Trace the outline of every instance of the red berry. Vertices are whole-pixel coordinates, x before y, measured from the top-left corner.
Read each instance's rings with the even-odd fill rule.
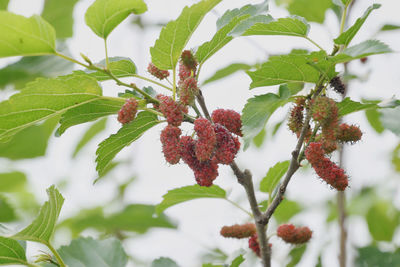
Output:
[[[354,125],[349,125],[345,123],[344,123],[339,126],[339,132],[337,136],[337,139],[342,142],[350,142],[352,143],[361,140],[362,134],[360,128]]]
[[[158,95],[157,98],[160,102],[159,106],[158,107],[159,111],[166,117],[168,124],[175,126],[180,126],[184,118],[184,114],[188,112],[188,108],[183,105],[175,101],[170,97],[162,95]]]
[[[184,50],[181,55],[181,56],[180,60],[182,64],[188,68],[189,69],[194,71],[192,72],[195,72],[197,67],[198,63],[194,56],[190,50]]]
[[[256,255],[260,257],[260,246],[258,241],[258,237],[257,234],[255,234],[250,237],[248,242],[249,246],[250,249],[253,250],[253,251]]]
[[[286,242],[292,244],[303,244],[307,242],[311,239],[312,235],[312,231],[307,227],[295,227],[294,225],[290,224],[283,224],[278,227],[277,232],[277,236],[281,238]]]
[[[312,106],[311,109],[313,119],[318,122],[324,127],[325,125],[329,125],[330,123],[334,121],[338,122],[338,109],[335,101],[332,99],[325,96],[320,96],[310,102]]]
[[[135,118],[137,111],[138,102],[137,100],[133,98],[128,98],[130,99],[126,99],[126,103],[123,105],[118,113],[118,121],[123,124],[129,123],[130,122]]]
[[[179,83],[179,91],[178,91],[180,102],[185,105],[189,105],[193,103],[195,97],[198,93],[199,90],[197,86],[197,80],[193,77],[189,77]]]
[[[162,70],[156,67],[153,63],[149,63],[149,64],[147,69],[150,74],[159,79],[162,80],[167,77],[169,76],[169,71],[165,70]]]
[[[218,163],[226,164],[228,165],[232,163],[240,147],[240,142],[239,142],[237,137],[233,137],[231,133],[223,126],[220,124],[216,123],[214,126],[214,130],[216,134],[217,139],[217,143],[214,157]]]
[[[214,123],[218,123],[222,125],[227,128],[230,132],[240,136],[242,136],[241,129],[242,124],[241,122],[241,118],[240,114],[235,111],[226,109],[218,109],[213,111],[212,115],[212,119]]]
[[[250,237],[256,234],[256,227],[254,223],[245,223],[247,224],[240,225],[236,224],[231,226],[225,226],[221,228],[220,233],[223,236],[229,238],[227,237],[234,238],[239,238],[237,239],[243,238]]]
[[[181,130],[177,127],[169,125],[166,126],[166,127],[161,133],[160,139],[162,144],[162,150],[164,154],[164,156],[167,162],[171,164],[177,164],[179,161],[181,157],[180,148],[180,140]]]
[[[210,159],[214,150],[217,140],[213,125],[210,121],[204,118],[199,118],[194,121],[194,129],[196,132],[198,137],[198,141],[195,147],[195,151],[197,159],[201,161],[205,161]]]
[[[188,78],[195,75],[194,74],[194,72],[192,76],[192,71],[192,70],[186,66],[181,63],[179,65],[179,71],[178,76],[179,74],[180,81],[183,81]]]

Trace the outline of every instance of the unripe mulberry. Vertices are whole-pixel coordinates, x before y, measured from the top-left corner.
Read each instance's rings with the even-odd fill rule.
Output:
[[[254,234],[254,235],[250,237],[248,242],[249,246],[250,249],[253,250],[253,251],[256,255],[260,257],[260,247],[257,234]]]
[[[305,155],[307,159],[311,164],[318,176],[334,188],[340,191],[344,191],[348,185],[348,178],[343,169],[338,166],[329,159],[324,156],[325,152],[322,147],[322,143],[310,143],[305,152]]]
[[[180,102],[185,105],[189,105],[193,103],[194,100],[196,95],[197,95],[199,90],[197,84],[197,80],[193,77],[189,77],[179,83],[179,89],[178,93]]]
[[[188,78],[195,75],[194,74],[194,72],[192,76],[192,71],[192,70],[186,66],[181,63],[179,65],[179,70],[178,74],[180,79],[180,81],[183,81]]]
[[[161,133],[160,139],[162,144],[162,150],[164,154],[164,156],[167,162],[171,164],[177,164],[179,161],[181,157],[180,146],[180,140],[181,130],[177,127],[169,125],[166,126],[166,127]]]
[[[295,227],[294,225],[290,224],[283,224],[278,227],[277,232],[277,236],[281,238],[286,242],[292,244],[303,244],[307,242],[311,239],[312,235],[312,231],[307,227]]]
[[[194,71],[195,73],[198,63],[194,56],[190,50],[184,50],[181,55],[180,62],[189,69]]]
[[[304,117],[303,112],[304,108],[305,100],[304,98],[298,98],[296,101],[296,105],[291,109],[290,114],[288,121],[288,125],[290,130],[298,136],[300,135],[302,127],[303,127],[304,123],[303,121]]]
[[[320,96],[311,101],[311,109],[312,117],[315,121],[319,122],[322,126],[323,127],[328,125],[333,121],[337,121],[338,119],[338,109],[335,101],[332,99],[325,96]]]
[[[240,114],[233,110],[225,109],[217,109],[212,112],[212,119],[214,123],[218,123],[222,125],[226,128],[232,133],[233,133],[239,136],[242,136],[241,129],[242,125],[241,118]]]
[[[214,157],[218,163],[230,165],[232,163],[240,147],[240,143],[237,138],[238,137],[233,137],[231,133],[223,126],[220,124],[216,123],[214,126],[214,130],[216,134],[217,142],[215,153]]]
[[[337,140],[343,142],[353,142],[351,143],[361,140],[362,134],[360,128],[354,125],[349,125],[345,123],[344,123],[339,126],[339,132],[337,136]]]
[[[247,223],[245,224],[237,224],[230,226],[226,226],[222,227],[220,233],[223,237],[242,238],[250,237],[255,234],[257,233],[256,225],[253,223]]]
[[[165,70],[162,70],[156,67],[153,63],[149,63],[148,67],[147,69],[150,74],[159,79],[162,80],[169,76],[169,71]]]
[[[180,126],[184,118],[184,114],[188,112],[188,111],[187,107],[175,101],[170,97],[162,95],[158,95],[157,98],[160,102],[159,107],[158,105],[158,110],[166,117],[168,124],[175,126]]]
[[[199,161],[205,161],[210,159],[214,150],[217,140],[216,134],[213,127],[212,123],[208,120],[204,118],[199,118],[194,121],[194,130],[197,132],[198,140],[196,144],[195,149],[196,156]]]
[[[123,105],[118,113],[118,121],[123,124],[129,123],[130,122],[135,118],[137,111],[138,102],[137,100],[133,98],[128,98],[130,99],[126,99],[126,103]]]
[[[344,94],[346,89],[345,86],[339,76],[337,76],[332,79],[331,78],[330,84],[335,91],[343,95]]]

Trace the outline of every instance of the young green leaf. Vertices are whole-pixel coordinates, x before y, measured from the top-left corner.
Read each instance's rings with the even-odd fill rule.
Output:
[[[319,23],[323,23],[325,19],[325,15],[326,11],[330,8],[332,4],[332,0],[290,0],[292,1],[275,0],[278,4],[283,3],[287,4],[287,9],[291,15],[295,15],[303,17],[308,21],[311,21]]]
[[[275,110],[289,102],[290,90],[285,86],[281,86],[279,95],[271,93],[256,96],[252,98],[248,99],[247,103],[244,108],[242,112],[242,130],[244,141],[244,150],[248,147],[251,141],[258,133],[264,129],[265,125],[270,117],[275,111]]]
[[[271,194],[275,187],[276,187],[280,180],[287,171],[289,167],[290,161],[282,161],[284,162],[279,162],[269,169],[265,177],[261,180],[260,185],[260,190],[261,192],[265,192]]]
[[[395,30],[399,30],[400,29],[400,25],[388,24],[386,24],[382,26],[379,31],[382,32]]]
[[[87,10],[85,15],[85,19],[86,23],[93,31],[97,35],[102,38],[106,39],[116,26],[117,26],[124,20],[132,13],[137,14],[141,14],[147,11],[147,5],[141,0],[96,0]]]
[[[109,69],[112,73],[112,74],[118,78],[130,77],[134,74],[136,74],[136,66],[133,61],[129,58],[121,57],[109,57]],[[73,73],[81,74],[85,73],[95,78],[99,81],[103,81],[111,79],[111,77],[105,73],[100,71],[94,70],[86,70],[84,71],[80,70]],[[103,60],[93,65],[101,68],[105,68],[107,63]]]
[[[371,206],[366,215],[366,219],[368,226],[369,231],[375,241],[385,241],[389,242],[392,241],[394,233],[400,221],[400,215],[399,211],[395,208],[391,202],[384,201],[375,202],[372,207]]]
[[[55,54],[55,41],[56,37],[54,28],[40,16],[35,15],[29,18],[11,13],[6,11],[0,11],[0,57],[21,56],[33,56],[49,54]]]
[[[222,198],[222,199],[226,197],[226,193],[223,189],[216,185],[208,187],[202,187],[198,185],[193,185],[191,186],[187,186],[170,190],[163,196],[163,201],[156,206],[156,210],[157,214],[159,214],[168,208],[177,204],[191,200],[201,198]]]
[[[14,172],[0,173],[0,192],[10,193],[13,192],[17,192],[25,188],[27,180],[25,174],[21,172],[15,171]]]
[[[122,245],[121,241],[111,238],[113,239],[96,240],[90,237],[81,238],[72,241],[68,246],[63,246],[58,249],[58,251],[65,264],[69,266],[101,267],[125,267],[128,261],[128,257]]]
[[[291,17],[283,18],[266,23],[257,23],[244,32],[242,36],[261,35],[283,35],[301,37],[306,37],[308,34],[310,26],[304,18],[296,16]]]
[[[51,79],[40,78],[35,81],[28,84],[21,92],[11,96],[9,100],[0,103],[0,140],[4,142],[17,132],[40,121],[56,116],[68,110],[93,101],[100,98],[102,91],[100,87],[95,79],[86,75],[70,75]]]
[[[236,257],[232,262],[230,266],[231,267],[239,267],[241,264],[242,263],[246,260],[245,259],[243,255],[240,255]]]
[[[121,129],[117,133],[112,135],[108,138],[99,144],[99,146],[96,152],[97,157],[96,160],[97,165],[96,169],[100,175],[103,173],[107,166],[119,151],[130,144],[138,139],[146,131],[160,122],[155,114],[145,111],[139,113],[135,119],[130,123],[123,125]]]
[[[351,100],[349,97],[346,97],[345,99],[338,103],[337,104],[337,105],[339,109],[339,115],[342,116],[352,113],[362,110],[373,108],[378,108],[379,106],[375,103],[362,103]]]
[[[47,189],[47,193],[50,201],[46,201],[40,210],[38,217],[28,226],[24,229],[13,236],[12,237],[13,239],[39,242],[48,245],[54,232],[54,231],[58,217],[60,213],[64,200],[63,196],[59,192],[54,185]]]
[[[306,250],[307,246],[308,245],[302,245],[292,248],[292,249],[289,254],[289,255],[291,258],[290,262],[285,266],[287,267],[295,267],[299,263],[302,258],[302,257]]]
[[[46,0],[44,6],[43,12],[42,13],[42,17],[47,21],[54,27],[57,34],[57,38],[67,38],[72,37],[73,33],[73,12],[75,5],[79,0],[73,0],[65,1],[61,5],[59,0]]]
[[[176,262],[169,258],[165,257],[160,257],[152,262],[151,267],[179,267],[176,263]]]
[[[101,132],[106,128],[107,118],[102,118],[104,119],[99,120],[91,125],[90,127],[85,133],[80,140],[75,148],[75,149],[72,156],[75,157],[84,146],[97,135]]]
[[[185,7],[179,17],[174,21],[170,21],[162,30],[159,37],[156,41],[154,46],[150,48],[150,50],[152,61],[158,68],[166,70],[170,69],[174,69],[178,61],[182,51],[185,47],[190,38],[206,14],[222,0],[203,0],[189,7]]]
[[[357,19],[354,25],[344,32],[338,37],[333,41],[337,44],[347,46],[360,29],[370,14],[374,9],[377,9],[382,5],[378,4],[373,4],[373,5],[369,7],[361,17]]]
[[[18,241],[0,236],[0,265],[28,265],[26,257],[24,248],[20,245]]]
[[[328,78],[333,78],[336,74],[333,62],[330,62],[323,50],[319,52],[314,52],[308,55],[304,54],[295,54],[276,56],[271,56],[268,61],[261,65],[261,67],[255,71],[247,71],[248,75],[251,77],[252,81],[250,88],[254,88],[262,86],[270,86],[289,82],[292,83],[296,82],[300,83],[304,82],[317,83],[320,78],[321,74]]]
[[[0,195],[0,222],[5,223],[7,222],[11,222],[17,220],[17,217],[14,210],[14,207],[11,205],[6,197],[2,195]],[[1,250],[1,244],[0,246],[0,252]],[[0,254],[1,256],[1,251]]]
[[[284,223],[289,221],[293,216],[297,214],[303,210],[302,206],[299,203],[292,200],[284,199],[273,214],[274,217],[278,223]]]
[[[56,135],[60,136],[70,127],[80,124],[92,121],[102,117],[112,115],[118,113],[125,101],[122,99],[114,98],[116,99],[108,98],[101,98],[88,103],[69,110],[62,115],[60,121],[60,126],[57,130]]]
[[[389,130],[395,134],[399,136],[400,136],[400,127],[399,123],[400,117],[400,108],[399,107],[392,109],[382,110],[381,115],[381,119],[382,125],[384,128]]]
[[[368,40],[359,44],[349,47],[345,49],[340,53],[332,58],[332,60],[336,63],[340,63],[347,62],[353,60],[358,59],[372,55],[387,53],[394,52],[387,45],[380,41],[376,40]]]
[[[222,79],[235,73],[241,70],[247,70],[251,69],[252,66],[247,64],[241,63],[233,63],[216,71],[215,74],[208,78],[203,82],[203,85]]]
[[[0,0],[0,10],[7,10],[8,4],[9,4],[9,0]]]
[[[380,113],[377,109],[366,109],[365,112],[366,117],[368,121],[371,126],[377,133],[381,133],[385,130],[380,119],[381,114]]]

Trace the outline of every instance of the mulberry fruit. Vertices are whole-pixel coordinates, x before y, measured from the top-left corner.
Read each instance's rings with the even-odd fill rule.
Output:
[[[165,70],[161,70],[154,65],[153,63],[149,63],[148,67],[147,69],[150,74],[159,79],[162,80],[169,76],[169,71]]]
[[[303,121],[304,117],[303,112],[304,108],[305,100],[304,98],[297,98],[295,106],[291,109],[289,118],[288,123],[289,129],[298,136],[300,135],[302,127],[303,127],[304,123]]]
[[[218,163],[230,165],[232,163],[240,147],[240,143],[237,137],[233,137],[231,133],[223,126],[217,123],[214,126],[214,130],[216,134],[217,143],[214,157]]]
[[[198,93],[199,90],[197,86],[197,80],[193,77],[189,77],[179,83],[179,92],[178,90],[179,98],[180,102],[185,105],[189,105],[193,103],[195,97]]]
[[[310,102],[312,105],[311,110],[313,119],[318,122],[322,125],[322,127],[330,125],[333,121],[337,122],[338,118],[338,109],[335,101],[325,96],[320,96]]]
[[[294,225],[290,224],[283,224],[278,227],[277,232],[277,236],[284,240],[286,242],[292,244],[303,244],[307,242],[311,239],[312,235],[312,231],[307,227],[295,227]]]
[[[184,50],[181,55],[181,56],[180,60],[182,64],[183,65],[194,72],[195,72],[197,67],[198,63],[194,56],[190,50]]]
[[[215,131],[213,126],[211,122],[204,118],[199,118],[194,121],[194,130],[197,132],[198,140],[195,146],[195,150],[196,156],[199,161],[205,161],[210,159],[214,150],[217,140]]]
[[[238,238],[238,239],[250,237],[256,234],[256,227],[254,223],[245,223],[247,224],[240,225],[236,224],[231,226],[225,226],[220,230],[220,234],[224,237],[234,238]]]
[[[258,256],[260,257],[260,247],[257,234],[255,234],[251,236],[248,241],[249,248]]]
[[[192,70],[186,66],[181,63],[179,65],[179,71],[178,76],[179,74],[180,81],[184,81],[186,79],[192,76]]]
[[[345,90],[346,90],[345,86],[340,78],[340,77],[337,76],[332,79],[331,78],[330,84],[334,90],[338,93],[342,94],[343,95],[345,94]]]
[[[339,126],[339,132],[337,136],[337,140],[343,142],[350,142],[352,143],[361,140],[362,134],[360,128],[354,125],[349,125],[344,123]]]
[[[162,150],[165,158],[168,163],[173,164],[177,164],[179,161],[181,157],[180,146],[180,140],[181,130],[177,127],[169,125],[168,124],[161,133],[160,139],[162,144]]]
[[[135,118],[137,111],[138,102],[137,100],[133,98],[128,98],[130,99],[126,99],[126,103],[122,106],[118,113],[118,121],[123,124],[126,124],[130,122]]]
[[[168,124],[172,125],[173,126],[180,126],[184,118],[184,114],[188,112],[188,111],[187,107],[175,101],[170,97],[162,95],[158,95],[157,98],[160,102],[158,106],[158,110],[166,117]]]
[[[222,125],[227,128],[230,132],[235,134],[239,136],[242,136],[241,129],[242,124],[241,122],[241,118],[240,114],[235,111],[227,109],[217,109],[212,112],[212,119],[214,123],[218,123]]]

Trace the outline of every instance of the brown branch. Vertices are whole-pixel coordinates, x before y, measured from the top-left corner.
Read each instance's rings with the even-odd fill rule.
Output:
[[[211,121],[211,117],[206,106],[204,98],[202,94],[202,92],[200,89],[199,92],[196,97],[197,100],[206,118]]]

